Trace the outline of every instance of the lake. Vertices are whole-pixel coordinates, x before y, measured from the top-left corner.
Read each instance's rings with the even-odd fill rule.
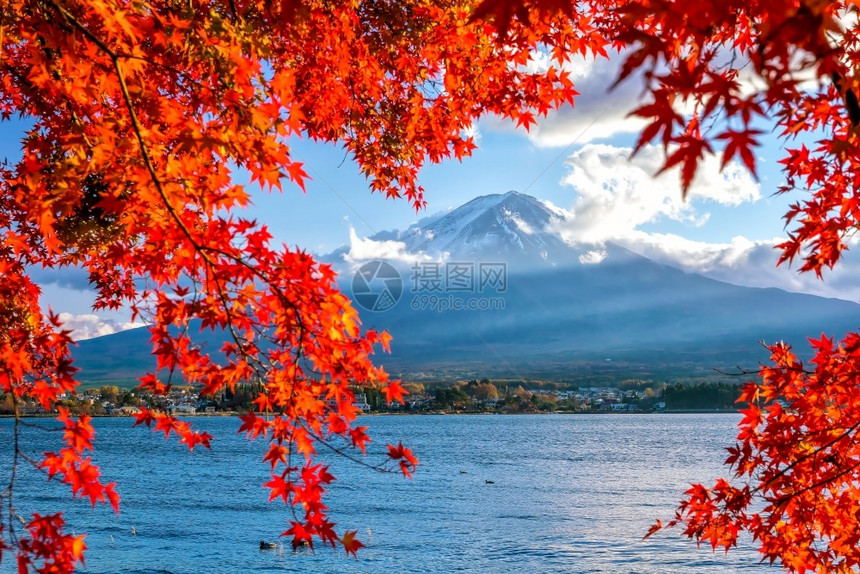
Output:
[[[217,436],[210,450],[193,451],[140,428],[131,429],[131,419],[96,419],[96,461],[106,481],[115,481],[123,499],[119,516],[83,501],[70,501],[67,486],[48,482],[28,469],[16,493],[16,506],[21,512],[65,510],[70,530],[88,532],[85,573],[145,573],[330,572],[334,573],[451,572],[616,573],[781,572],[761,564],[750,542],[726,554],[696,547],[675,529],[641,540],[655,518],[669,519],[690,481],[707,482],[724,473],[725,446],[733,445],[739,414],[644,414],[640,415],[370,416],[361,418],[375,442],[368,450],[368,462],[381,461],[385,443],[403,441],[422,461],[413,479],[379,473],[335,456],[324,456],[337,478],[327,502],[339,533],[345,528],[356,531],[367,547],[359,551],[357,560],[329,548],[293,552],[290,547],[259,551],[259,540],[277,540],[290,514],[281,502],[267,503],[268,490],[260,487],[270,476],[261,460],[268,443],[237,437],[238,418],[192,418],[192,424]],[[0,419],[0,478],[7,481],[12,420]],[[58,436],[31,430],[25,436],[36,453],[55,447]],[[0,572],[14,572],[15,560],[7,555]]]

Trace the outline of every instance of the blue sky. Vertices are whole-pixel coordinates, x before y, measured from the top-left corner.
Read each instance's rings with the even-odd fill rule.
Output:
[[[407,201],[390,199],[369,193],[366,182],[349,160],[345,161],[343,151],[333,146],[301,141],[294,143],[293,149],[313,178],[308,184],[306,195],[294,187],[286,187],[283,194],[257,193],[252,200],[277,237],[320,253],[330,251],[348,242],[350,225],[361,236],[372,235],[382,230],[405,227],[419,218],[456,207],[477,196],[514,190],[529,194],[566,209],[576,201],[576,187],[562,181],[571,171],[566,159],[585,146],[544,146],[524,132],[499,131],[497,126],[480,127],[479,146],[473,156],[461,162],[451,161],[425,168],[420,179],[426,190],[427,209],[417,213]],[[690,239],[713,242],[728,241],[736,235],[746,235],[753,239],[771,238],[781,233],[787,198],[768,198],[779,183],[779,174],[775,161],[762,162],[760,184],[762,199],[739,206],[725,206],[713,201],[691,198],[688,205],[711,215],[704,226],[660,216],[642,228],[650,231],[681,234]],[[597,138],[585,145],[599,143],[628,149],[636,139],[622,133],[606,138]]]
[[[351,229],[362,239],[381,231],[406,227],[423,216],[454,208],[477,196],[514,190],[527,193],[569,212],[572,224],[562,232],[569,241],[599,244],[611,240],[654,260],[730,282],[757,287],[774,286],[790,290],[858,300],[860,268],[849,256],[844,265],[823,282],[775,266],[778,254],[771,246],[784,235],[782,215],[792,197],[772,197],[782,179],[776,162],[781,156],[780,142],[768,134],[759,151],[759,181],[735,163],[720,174],[716,157],[703,167],[686,202],[682,202],[677,173],[670,173],[655,181],[652,176],[659,169],[662,150],[646,149],[630,160],[630,150],[642,125],[625,118],[636,105],[642,88],[635,78],[607,93],[617,70],[613,62],[581,63],[574,77],[581,95],[574,106],[555,112],[528,133],[489,117],[475,124],[478,148],[470,159],[425,167],[420,178],[426,190],[427,210],[418,214],[406,200],[393,200],[369,193],[367,183],[340,147],[299,140],[292,141],[294,158],[305,163],[311,178],[304,195],[296,186],[285,185],[283,193],[255,193],[249,215],[269,225],[277,241],[323,254],[349,243]],[[81,338],[112,332],[129,326],[127,313],[93,314],[84,274],[66,273],[43,279],[44,303],[63,315]],[[15,121],[0,123],[0,157],[17,158],[23,123]]]

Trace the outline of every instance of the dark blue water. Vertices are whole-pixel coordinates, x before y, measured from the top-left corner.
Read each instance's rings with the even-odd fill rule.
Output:
[[[422,460],[414,480],[375,471],[326,455],[337,478],[328,502],[339,532],[348,527],[367,545],[356,560],[327,548],[293,553],[289,548],[260,552],[259,540],[275,540],[287,527],[289,512],[281,502],[266,503],[268,491],[260,486],[270,477],[261,460],[267,444],[236,437],[237,418],[194,418],[192,424],[217,436],[211,449],[189,453],[185,447],[141,428],[131,429],[130,419],[97,419],[96,460],[108,481],[116,481],[123,500],[119,516],[83,501],[69,502],[68,488],[27,472],[17,491],[17,509],[22,512],[65,510],[70,530],[87,533],[86,573],[145,573],[330,572],[335,573],[448,572],[607,572],[666,573],[779,571],[762,566],[750,543],[727,554],[699,548],[673,531],[640,541],[655,518],[671,518],[676,502],[691,481],[708,481],[725,471],[721,464],[736,432],[737,415],[551,415],[543,416],[414,416],[361,418],[375,440],[368,461],[379,461],[386,442],[403,440]],[[0,420],[0,478],[7,479],[12,420]],[[25,434],[35,452],[55,447],[57,437],[34,431]],[[0,572],[14,572],[14,559],[5,557]]]

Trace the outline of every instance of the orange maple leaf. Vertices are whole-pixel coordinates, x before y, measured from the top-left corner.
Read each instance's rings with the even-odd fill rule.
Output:
[[[342,538],[340,540],[345,550],[347,555],[352,554],[357,559],[357,551],[361,548],[366,546],[355,538],[357,531],[345,531]]]

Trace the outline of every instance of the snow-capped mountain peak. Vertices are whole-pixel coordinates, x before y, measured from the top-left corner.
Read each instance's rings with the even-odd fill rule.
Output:
[[[350,245],[324,256],[324,260],[339,264],[345,262],[351,266],[374,258],[413,263],[417,261],[443,260],[469,262],[512,263],[521,271],[550,267],[564,267],[601,264],[607,259],[618,263],[634,256],[626,250],[611,244],[600,246],[574,245],[564,240],[558,230],[564,228],[565,211],[523,193],[511,191],[506,193],[481,196],[445,213],[424,218],[406,229],[385,231],[364,239],[352,234]]]
[[[403,242],[408,252],[434,255],[446,253],[455,256],[500,256],[546,260],[550,252],[560,249],[566,251],[570,249],[557,234],[548,230],[551,224],[562,216],[532,196],[513,191],[503,194],[495,194],[478,197],[443,215],[426,219],[397,234],[396,240]]]

